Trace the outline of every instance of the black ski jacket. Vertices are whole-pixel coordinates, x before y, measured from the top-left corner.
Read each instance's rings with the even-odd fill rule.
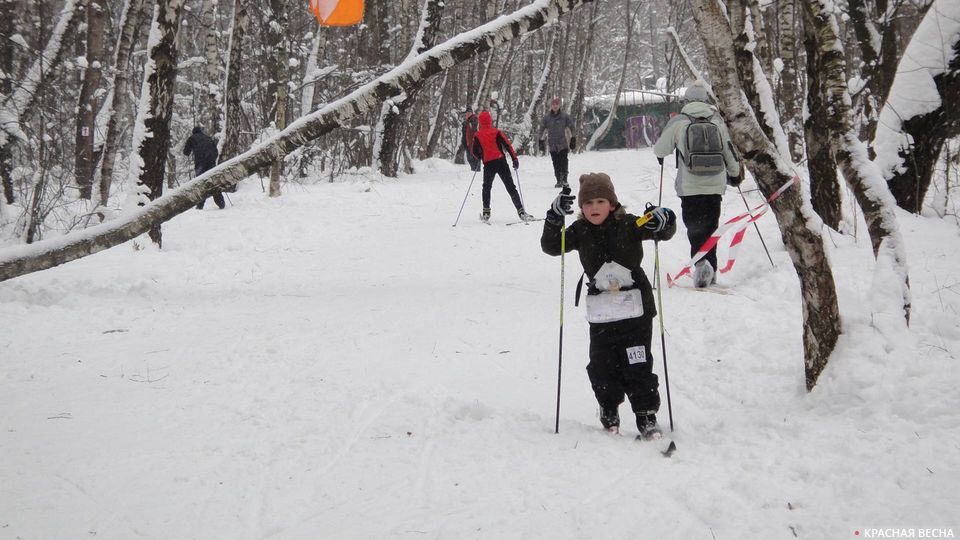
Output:
[[[607,262],[613,261],[630,270],[634,283],[633,287],[641,290],[644,315],[653,317],[656,313],[651,284],[641,266],[643,255],[642,240],[670,240],[676,231],[675,219],[666,229],[658,233],[636,226],[638,216],[627,213],[621,205],[601,225],[594,225],[581,216],[566,229],[565,238],[565,247],[567,252],[577,250],[584,271],[592,284],[597,271]],[[561,226],[544,220],[541,242],[542,249],[547,255],[556,256],[561,255]]]

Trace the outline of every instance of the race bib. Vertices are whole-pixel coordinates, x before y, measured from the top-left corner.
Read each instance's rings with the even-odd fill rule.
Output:
[[[605,323],[643,316],[643,307],[640,289],[629,289],[631,290],[613,292],[609,291],[594,295],[587,295],[586,300],[587,320],[591,323]]]
[[[647,360],[645,346],[635,346],[626,349],[627,359],[629,364],[634,365],[632,364],[645,363]]]

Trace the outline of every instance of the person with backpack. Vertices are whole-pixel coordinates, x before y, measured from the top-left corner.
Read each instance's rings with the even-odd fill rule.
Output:
[[[217,141],[205,134],[200,126],[193,127],[192,135],[188,138],[183,149],[183,155],[186,156],[193,154],[195,175],[198,176],[213,168],[217,163],[218,156]],[[218,190],[212,193],[216,205],[221,209],[225,209],[225,201],[222,193]],[[207,196],[197,204],[196,208],[202,210],[205,204]]]
[[[461,142],[465,150],[466,159],[472,171],[476,172],[481,170],[480,161],[478,157],[473,152],[473,142],[478,126],[478,121],[476,116],[473,111],[472,107],[468,106],[465,111],[465,116],[462,128],[462,133]]]
[[[721,210],[722,197],[727,184],[738,186],[742,180],[742,169],[732,145],[726,124],[716,111],[707,103],[708,93],[703,84],[695,83],[686,89],[684,97],[685,104],[680,113],[669,121],[654,146],[654,152],[662,168],[664,158],[675,151],[678,171],[675,184],[677,193],[681,200],[682,220],[687,229],[691,256],[695,255],[718,227]],[[696,287],[703,288],[716,283],[717,258],[715,245],[695,266],[693,278]]]
[[[479,128],[474,137],[473,152],[483,163],[483,175],[482,198],[483,207],[481,218],[483,222],[488,223],[490,216],[490,203],[492,183],[495,175],[499,175],[507,190],[517,211],[519,218],[523,221],[530,221],[536,219],[524,210],[523,204],[517,189],[514,183],[506,157],[507,153],[511,156],[514,170],[519,167],[518,156],[508,138],[498,129],[493,126],[493,121],[489,112],[484,110],[478,116]]]
[[[552,161],[556,182],[555,187],[559,188],[568,187],[568,153],[576,148],[576,140],[573,134],[575,128],[571,117],[566,113],[561,111],[561,100],[559,96],[554,96],[551,101],[549,112],[541,119],[541,131],[539,139],[539,147],[541,152],[545,152],[548,146]]]
[[[564,188],[547,211],[541,238],[541,248],[546,255],[559,256],[563,252],[576,250],[588,281],[586,311],[589,328],[589,362],[586,368],[591,385],[600,408],[600,422],[605,430],[618,434],[620,424],[619,407],[627,396],[642,440],[661,436],[656,417],[660,404],[658,377],[653,371],[654,360],[651,351],[653,318],[657,313],[651,285],[641,265],[643,254],[642,240],[668,241],[676,232],[676,215],[669,208],[647,205],[643,220],[627,212],[619,202],[610,177],[602,172],[581,175],[578,199],[581,214],[564,232],[564,215],[573,213],[569,186]]]

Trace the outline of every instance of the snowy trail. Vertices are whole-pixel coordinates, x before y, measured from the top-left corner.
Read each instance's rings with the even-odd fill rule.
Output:
[[[362,179],[289,188],[279,200],[269,200],[248,180],[226,211],[189,212],[166,225],[164,253],[119,247],[65,266],[0,284],[0,538],[705,538],[847,538],[864,527],[952,527],[959,535],[960,433],[960,344],[960,273],[952,267],[959,244],[955,224],[900,214],[909,250],[915,304],[912,330],[883,338],[873,329],[863,296],[873,264],[868,243],[834,235],[831,251],[847,327],[833,362],[813,394],[804,391],[797,279],[770,215],[758,222],[777,265],[773,270],[751,230],[732,273],[719,277],[731,294],[708,294],[680,287],[664,291],[667,350],[679,452],[665,460],[657,444],[635,443],[627,405],[623,405],[624,436],[602,434],[586,375],[587,325],[572,299],[580,268],[575,255],[567,256],[561,433],[554,435],[560,262],[539,252],[540,223],[505,227],[517,218],[501,185],[494,184],[492,227],[479,223],[479,179],[457,228],[451,227],[470,178],[467,168],[431,160],[400,181]],[[570,176],[590,171],[609,172],[623,202],[636,211],[657,197],[659,169],[648,151],[573,155]],[[523,158],[522,189],[529,211],[540,218],[555,194],[549,158]],[[676,272],[687,259],[688,248],[683,229],[659,248],[664,271]],[[679,209],[668,168],[663,204]],[[724,217],[743,211],[736,194],[724,198]],[[663,374],[658,325],[654,327],[656,372]],[[644,266],[652,276],[653,245],[645,246]],[[668,423],[665,398],[660,423]]]

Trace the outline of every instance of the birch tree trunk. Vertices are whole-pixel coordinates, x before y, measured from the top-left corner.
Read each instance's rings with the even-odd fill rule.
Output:
[[[611,107],[609,115],[593,134],[585,146],[585,150],[590,151],[594,149],[599,142],[606,135],[613,123],[616,116],[620,98],[623,91],[628,66],[631,59],[630,53],[634,22],[634,19],[639,10],[631,12],[630,6],[631,2],[627,0],[624,15],[627,26],[626,29],[626,39],[623,63],[621,70],[619,83]]]
[[[253,171],[271,163],[307,143],[339,127],[352,118],[364,114],[384,100],[397,95],[409,86],[436,74],[505,42],[537,30],[570,10],[592,0],[535,0],[532,4],[497,19],[483,26],[458,35],[325,106],[254,148],[220,165],[145,206],[119,218],[81,231],[74,232],[50,242],[39,242],[31,246],[15,246],[0,251],[0,281],[53,267],[113,247],[131,239],[192,208],[210,191],[230,187]]]
[[[220,65],[218,41],[218,34],[216,26],[216,12],[217,2],[213,0],[203,0],[201,16],[201,26],[204,32],[204,53],[205,63],[204,72],[206,76],[205,85],[205,91],[202,95],[202,107],[201,116],[208,133],[219,134],[221,127],[221,112],[222,96],[220,90],[220,84],[221,78],[219,69]]]
[[[837,173],[837,164],[834,145],[830,142],[835,135],[829,132],[834,127],[831,118],[835,117],[836,111],[831,110],[825,71],[829,67],[824,65],[827,59],[820,46],[821,39],[818,35],[819,29],[809,18],[809,2],[804,1],[804,44],[806,52],[807,80],[807,119],[804,125],[810,177],[811,201],[814,209],[827,225],[837,231],[842,217],[841,206],[840,182]]]
[[[308,59],[302,84],[303,88],[301,96],[301,107],[300,116],[304,115],[312,111],[315,91],[315,73],[317,69],[321,38],[322,34],[318,27],[311,41],[311,51]]]
[[[116,156],[120,147],[121,123],[126,116],[128,107],[129,60],[136,42],[143,13],[143,0],[127,0],[124,10],[121,15],[120,32],[114,56],[113,69],[113,89],[101,170],[99,190],[99,205],[106,206],[108,202],[114,171]]]
[[[846,81],[846,63],[843,45],[835,31],[838,27],[835,16],[822,0],[812,0],[804,5],[806,22],[815,30],[818,41],[818,63],[823,71],[824,85],[831,114],[827,123],[830,129],[830,143],[834,150],[846,180],[864,213],[878,267],[877,272],[885,272],[884,265],[890,265],[890,270],[899,278],[900,290],[895,292],[899,297],[905,320],[909,323],[911,303],[905,246],[897,222],[894,210],[895,202],[885,185],[879,168],[869,160],[866,145],[861,141],[854,125],[850,104],[851,100]],[[878,297],[888,293],[884,289],[888,284],[882,280],[875,280],[876,285],[872,293]]]
[[[443,111],[445,110],[448,97],[447,89],[450,72],[445,72],[443,80],[439,87],[436,95],[438,96],[437,105],[431,116],[430,126],[427,136],[427,143],[424,150],[421,152],[420,159],[424,159],[436,155],[436,149],[443,130],[444,116]],[[463,160],[461,151],[459,159]]]
[[[250,20],[248,7],[250,0],[234,0],[234,13],[230,37],[229,56],[225,89],[225,119],[224,134],[220,141],[219,162],[224,162],[239,154],[244,146],[241,135],[241,127],[245,121],[242,108],[242,91],[240,78],[244,67],[243,43],[246,36]]]
[[[286,36],[288,25],[286,6],[286,0],[270,0],[269,43],[272,58],[271,65],[273,80],[275,84],[274,99],[274,109],[273,124],[278,131],[286,128],[286,115],[289,73],[288,66],[288,43]],[[283,166],[283,157],[281,156],[272,164],[270,174],[269,197],[277,197],[281,195],[280,179]]]
[[[176,37],[179,27],[184,0],[158,0],[155,7],[153,21],[147,47],[149,58],[144,70],[144,81],[141,91],[140,105],[132,148],[138,166],[131,167],[131,178],[136,179],[140,205],[146,205],[146,200],[153,201],[162,196],[167,156],[170,144],[170,121],[172,113],[174,96],[174,85],[177,73],[177,58]],[[148,232],[150,239],[159,246],[163,246],[160,222],[149,226]]]
[[[803,317],[803,340],[806,384],[808,391],[814,387],[836,345],[841,329],[836,291],[831,268],[820,236],[815,232],[820,227],[802,201],[801,190],[797,186],[788,190],[772,205],[784,242],[800,281]],[[790,165],[764,134],[751,108],[743,102],[734,45],[726,15],[717,0],[692,0],[693,14],[705,51],[705,61],[714,77],[712,84],[718,103],[730,129],[731,136],[764,195],[768,196],[795,177]]]
[[[91,200],[95,164],[94,145],[95,119],[100,108],[98,92],[101,86],[102,73],[105,51],[106,20],[108,16],[106,2],[102,0],[89,0],[86,10],[87,29],[86,34],[86,64],[78,102],[75,139],[75,176],[79,189],[79,198],[87,200]]]
[[[780,91],[781,117],[788,140],[791,158],[794,163],[799,163],[803,160],[804,150],[804,144],[803,121],[801,115],[802,108],[798,88],[798,76],[797,67],[798,63],[796,29],[797,24],[795,0],[779,0],[778,22],[780,57],[783,63],[783,68],[780,74]]]
[[[11,38],[0,39],[0,96],[9,96],[13,90],[14,72],[15,43]],[[13,166],[11,148],[5,144],[0,144],[0,186],[2,184],[3,196],[8,204],[12,204],[15,198],[11,173]],[[17,31],[16,18],[12,15],[17,12],[17,0],[0,0],[0,13],[7,13],[11,16],[0,17],[0,36],[13,36]],[[4,215],[0,215],[0,224],[2,224]],[[0,202],[0,212],[4,203]]]
[[[400,131],[404,124],[404,115],[414,102],[425,81],[421,82],[405,92],[395,100],[389,100],[383,105],[378,123],[379,128],[375,134],[374,158],[379,164],[379,168],[382,175],[393,178],[398,177],[399,159]],[[433,47],[438,33],[444,6],[444,0],[425,0],[421,14],[421,18],[415,41],[406,59],[408,60]]]
[[[545,89],[552,75],[554,62],[553,53],[559,32],[555,29],[552,33],[549,46],[548,46],[541,75],[534,90],[529,104],[521,120],[521,128],[514,142],[516,147],[529,153],[533,150],[529,146],[532,140],[536,139],[535,125],[539,131],[539,124],[535,122],[534,116],[541,106],[545,95]]]
[[[583,129],[585,104],[585,87],[587,75],[590,70],[590,59],[593,55],[594,37],[596,32],[597,16],[600,3],[596,2],[590,7],[589,16],[589,22],[586,35],[586,44],[580,52],[580,57],[578,61],[575,79],[575,89],[570,112],[575,125],[577,140],[584,141],[584,133]]]

